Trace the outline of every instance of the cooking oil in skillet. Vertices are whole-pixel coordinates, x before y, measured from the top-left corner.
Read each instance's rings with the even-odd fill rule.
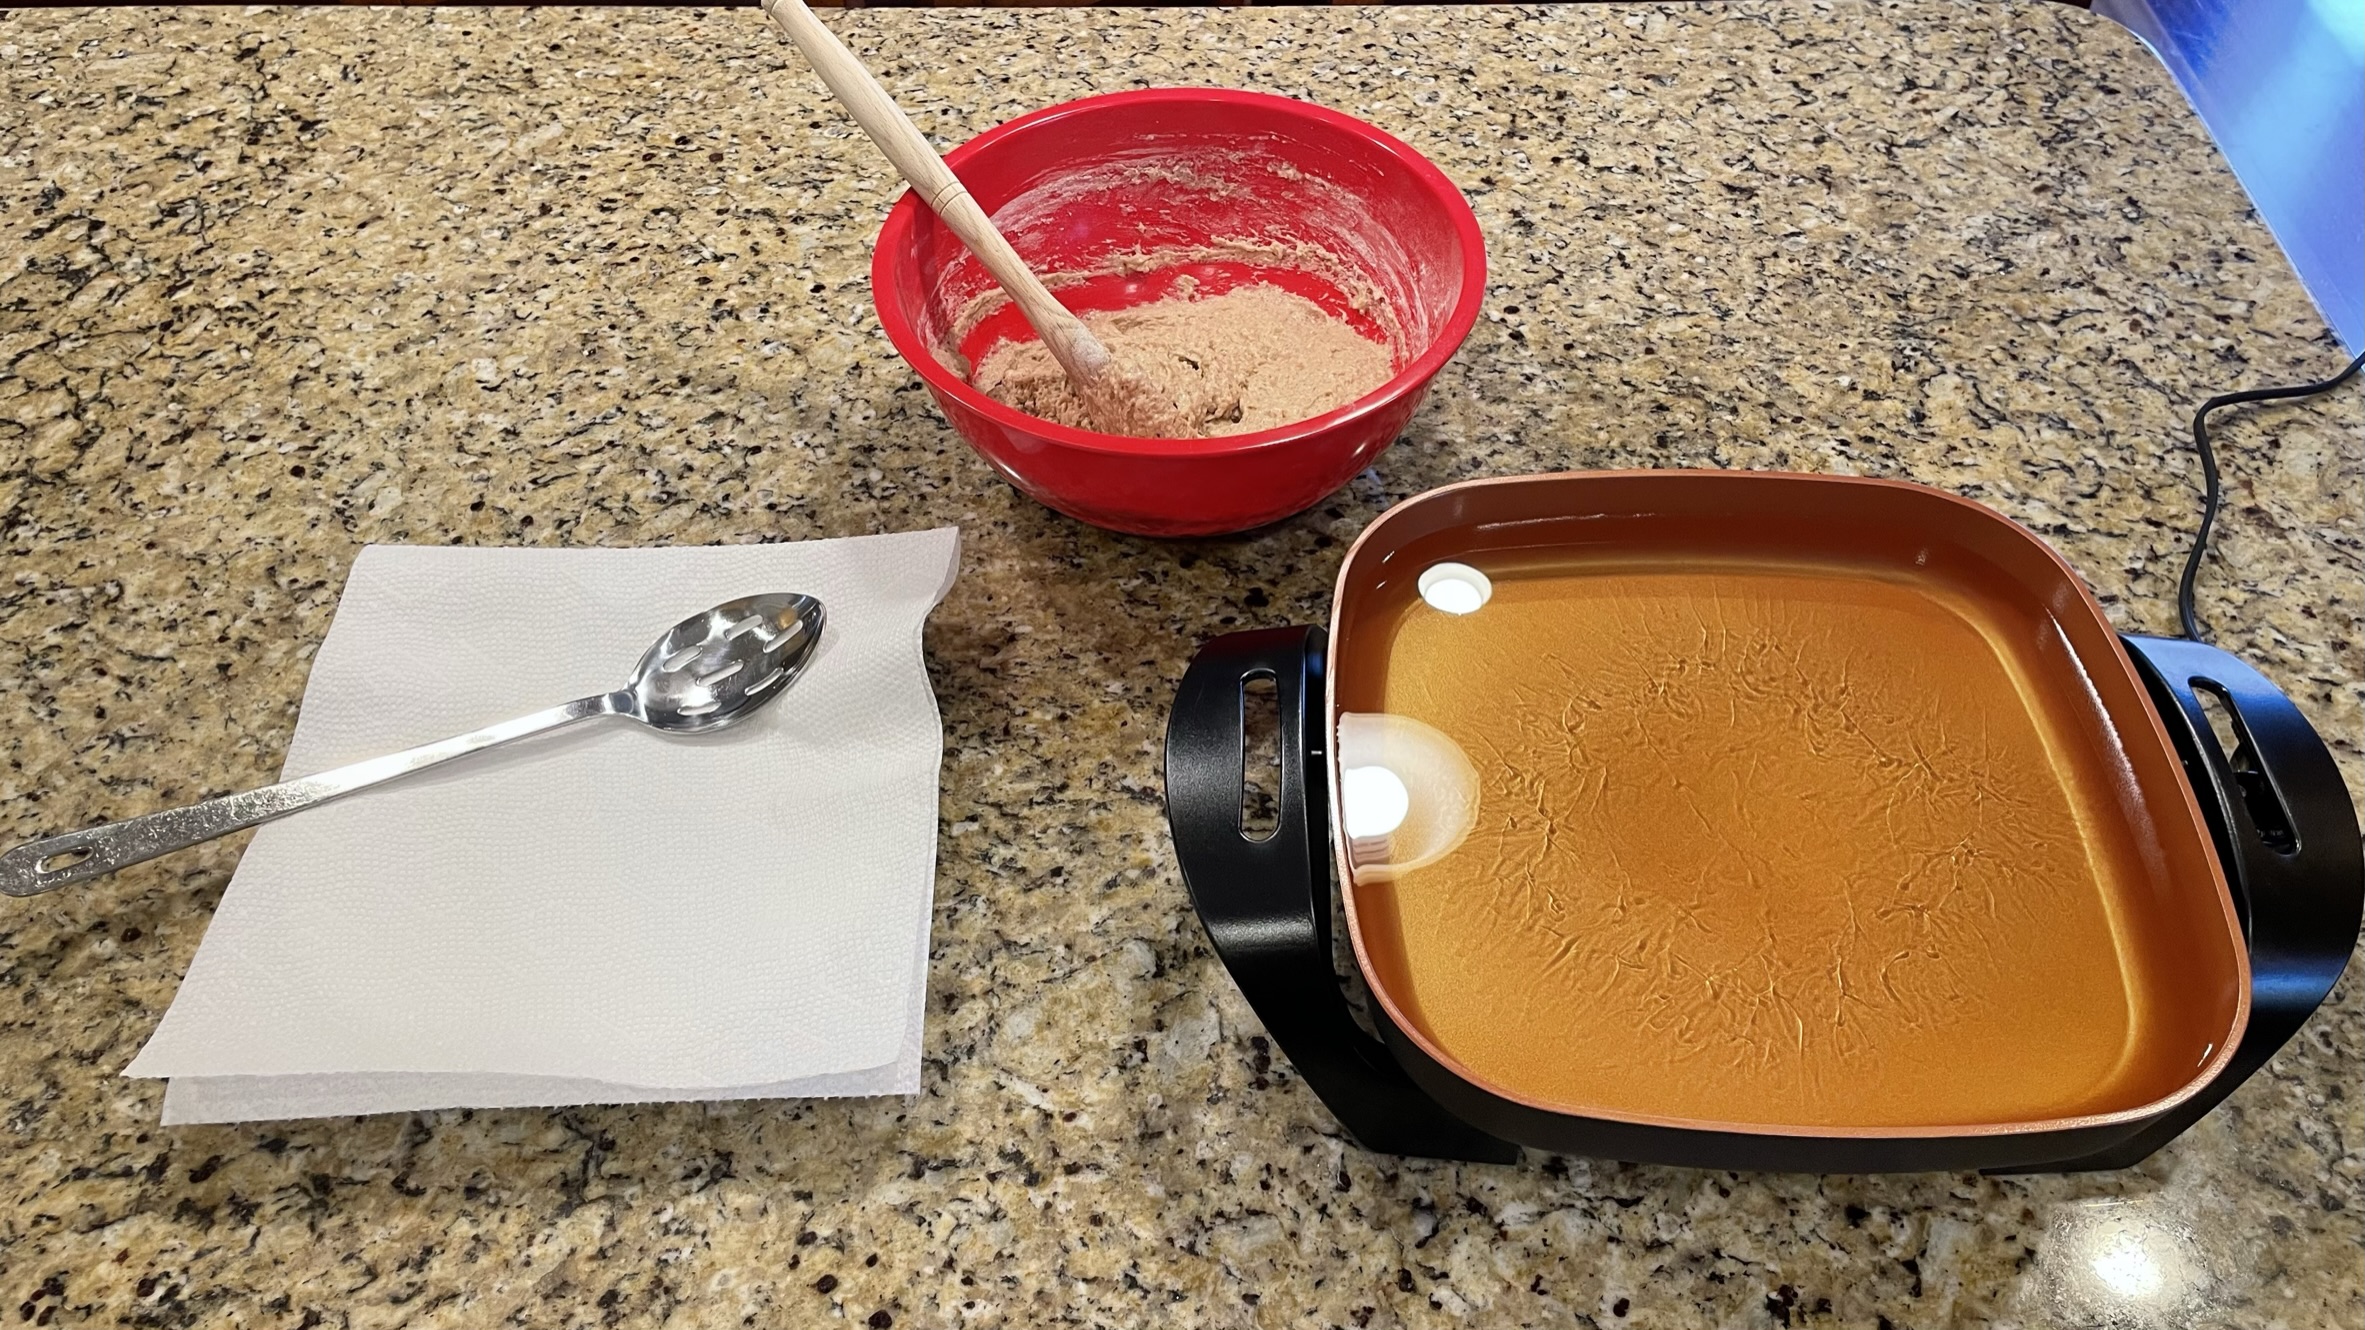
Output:
[[[1531,1102],[1650,1118],[1819,1127],[2008,1123],[2098,1111],[2182,1084],[2193,1064],[2165,1065],[2134,1036],[2139,1007],[2106,904],[2135,851],[2114,842],[2109,773],[2078,770],[2059,729],[2075,722],[2027,684],[2019,631],[1974,591],[1869,575],[1861,567],[1704,559],[1520,564],[1496,556],[1483,577],[1446,572],[1459,586],[1398,587],[1365,641],[1387,647],[1338,661],[1342,711],[1367,708],[1431,726],[1461,748],[1477,781],[1476,816],[1460,843],[1432,862],[1353,888],[1366,948],[1403,1014],[1478,1079]]]

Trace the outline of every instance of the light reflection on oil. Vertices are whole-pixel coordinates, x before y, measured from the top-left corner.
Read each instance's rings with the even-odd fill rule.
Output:
[[[1452,615],[1467,615],[1482,607],[1493,595],[1492,583],[1485,573],[1469,565],[1453,562],[1442,562],[1425,569],[1418,578],[1418,589],[1424,601],[1434,608]]]
[[[1387,881],[1450,854],[1469,834],[1478,814],[1478,777],[1470,758],[1447,735],[1421,722],[1395,715],[1344,712],[1336,733],[1340,770],[1340,814],[1348,840],[1348,857],[1356,883]]]
[[[1342,798],[1347,835],[1356,840],[1387,835],[1402,826],[1409,810],[1410,796],[1404,781],[1384,765],[1348,767],[1342,774]]]

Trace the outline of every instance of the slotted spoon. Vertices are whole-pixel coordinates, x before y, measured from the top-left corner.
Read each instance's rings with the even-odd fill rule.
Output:
[[[802,594],[768,594],[732,600],[678,623],[647,650],[626,686],[429,744],[258,789],[39,840],[0,855],[0,894],[25,897],[80,882],[507,742],[598,716],[623,716],[667,733],[704,734],[729,726],[787,691],[808,664],[821,636],[825,610],[819,600]]]

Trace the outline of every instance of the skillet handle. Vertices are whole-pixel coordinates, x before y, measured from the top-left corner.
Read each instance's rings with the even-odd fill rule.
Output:
[[[2224,1071],[2200,1092],[2138,1134],[2092,1157],[2046,1167],[2064,1170],[2125,1167],[2143,1159],[2196,1121],[2264,1065],[2322,1003],[2347,963],[2365,913],[2365,852],[2354,806],[2329,750],[2298,708],[2263,676],[2224,650],[2188,640],[2127,635],[2122,639],[2184,764],[2186,775],[2210,828],[2249,946],[2252,975],[2251,1016],[2244,1037]],[[2221,703],[2238,738],[2233,753],[2225,752],[2204,708],[2204,693]]]
[[[1206,644],[1184,673],[1170,719],[1166,747],[1166,809],[1185,884],[1218,955],[1267,1029],[1317,1096],[1363,1147],[1378,1152],[1480,1162],[1515,1162],[1519,1148],[1489,1136],[1450,1114],[1414,1084],[1380,1042],[1356,1024],[1341,989],[1331,953],[1324,677],[1326,635],[1321,628],[1290,628],[1224,635]],[[1243,688],[1257,677],[1274,680],[1279,711],[1280,786],[1275,830],[1264,840],[1249,840],[1240,826],[1244,769]]]

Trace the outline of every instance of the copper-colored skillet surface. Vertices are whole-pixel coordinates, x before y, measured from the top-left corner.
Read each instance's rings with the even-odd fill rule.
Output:
[[[1473,1085],[1523,1105],[1587,1117],[1740,1132],[1919,1136],[2055,1130],[2159,1112],[2216,1075],[2245,1026],[2250,982],[2242,937],[2207,830],[2159,721],[2096,602],[2044,543],[1990,510],[1936,491],[1869,479],[1649,471],[1476,482],[1423,496],[1376,521],[1347,557],[1334,602],[1330,702],[1334,834],[1354,949],[1377,1002],[1420,1050]]]

